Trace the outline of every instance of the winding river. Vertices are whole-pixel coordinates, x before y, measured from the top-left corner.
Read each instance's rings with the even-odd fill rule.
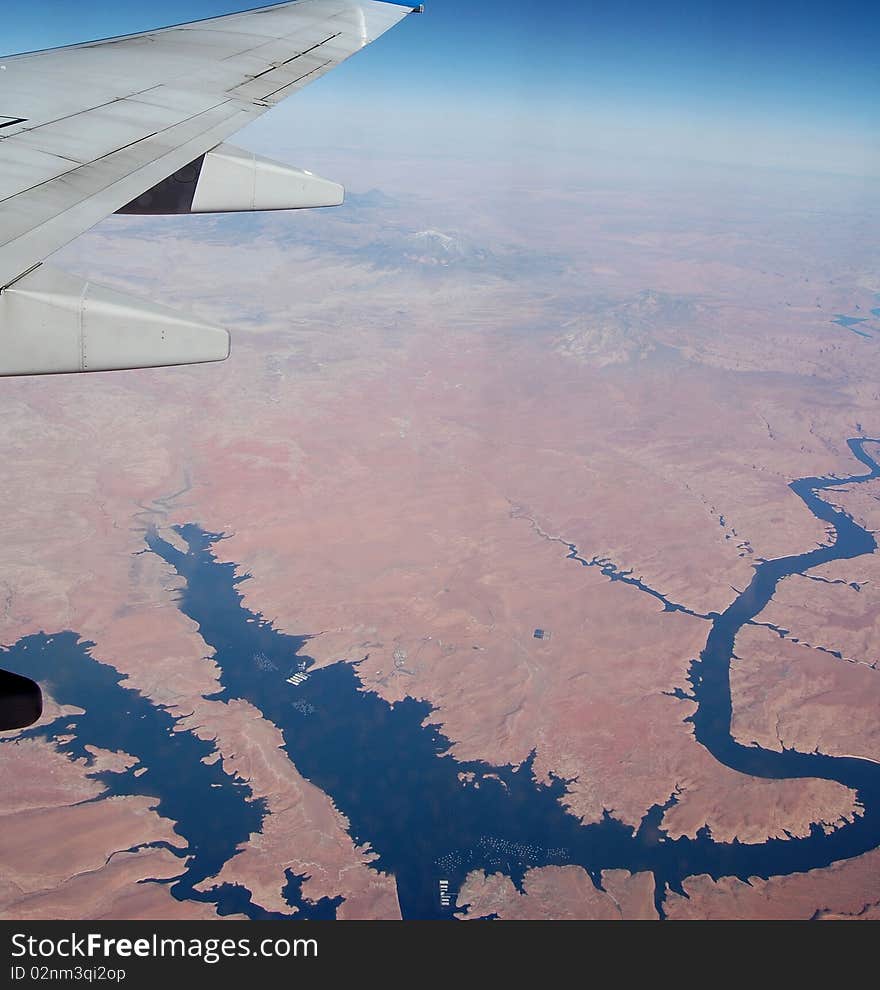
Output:
[[[544,785],[533,778],[532,757],[518,767],[455,760],[446,737],[431,722],[431,706],[411,699],[391,705],[361,685],[357,663],[342,661],[316,670],[305,652],[309,637],[285,635],[244,606],[237,586],[248,577],[216,559],[212,549],[223,537],[189,524],[178,529],[185,551],[149,531],[147,545],[184,579],[179,607],[196,622],[222,673],[219,700],[246,698],[282,731],[286,753],[299,771],[327,793],[349,820],[353,841],[370,845],[377,855],[371,868],[394,875],[404,918],[449,918],[455,914],[457,891],[471,869],[504,873],[519,886],[529,868],[553,864],[580,864],[599,886],[603,869],[651,870],[655,878],[655,902],[662,916],[666,894],[694,874],[764,878],[808,871],[880,846],[880,765],[867,760],[741,745],[732,738],[729,672],[736,634],[760,615],[783,578],[832,562],[875,552],[874,536],[819,496],[821,492],[879,477],[880,466],[865,448],[878,440],[850,439],[848,447],[868,472],[845,478],[805,478],[790,485],[817,518],[828,524],[828,542],[804,553],[759,562],[749,585],[723,612],[707,615],[710,629],[704,650],[691,664],[689,676],[696,739],[721,763],[743,774],[772,779],[811,777],[833,780],[857,791],[862,813],[829,833],[816,824],[807,836],[749,844],[716,842],[706,828],[694,838],[671,839],[661,828],[664,811],[675,803],[676,795],[649,810],[636,831],[610,817],[585,826],[561,806],[568,782],[555,777]],[[55,739],[70,755],[84,755],[86,744],[127,751],[138,758],[141,771],[99,775],[110,792],[155,794],[159,811],[174,819],[187,845],[184,871],[170,888],[178,898],[214,901],[220,911],[267,917],[243,887],[212,887],[210,880],[239,844],[260,829],[267,811],[245,782],[225,772],[221,761],[205,763],[213,747],[186,731],[173,731],[177,713],[155,706],[129,688],[73,634],[30,637],[3,651],[2,665],[44,681],[56,700],[85,709],[85,713],[21,733]],[[297,917],[332,917],[342,898],[312,902],[302,897],[302,877],[289,876],[285,896]],[[687,610],[603,561],[587,560],[569,543],[568,559],[582,566],[598,566],[610,580],[622,580],[663,603],[666,610]]]

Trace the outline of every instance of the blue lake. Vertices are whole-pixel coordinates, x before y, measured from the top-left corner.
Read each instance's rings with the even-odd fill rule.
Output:
[[[559,804],[569,782],[557,778],[544,785],[534,779],[531,759],[517,767],[455,760],[426,703],[409,699],[391,706],[360,684],[357,662],[341,662],[316,670],[307,655],[308,636],[287,636],[244,607],[237,587],[247,578],[231,564],[217,562],[211,549],[223,537],[189,524],[178,529],[185,552],[151,532],[146,544],[184,579],[179,607],[196,622],[221,671],[220,699],[245,698],[282,732],[286,751],[301,773],[327,793],[349,820],[352,840],[370,845],[378,856],[371,867],[394,876],[405,918],[450,918],[456,907],[456,892],[471,869],[502,873],[518,884],[531,866],[580,864],[599,885],[603,869],[652,870],[660,913],[667,893],[692,875],[764,877],[801,872],[852,857],[880,845],[880,766],[869,761],[744,746],[731,739],[729,669],[736,632],[759,616],[781,580],[832,560],[851,559],[877,550],[872,535],[819,497],[822,490],[878,477],[880,469],[866,448],[878,442],[858,437],[848,446],[867,471],[845,479],[809,478],[792,483],[792,490],[834,533],[828,545],[756,565],[751,583],[724,612],[708,615],[706,648],[692,662],[686,695],[698,703],[693,720],[697,741],[723,764],[750,776],[778,779],[816,776],[856,788],[865,814],[827,834],[817,825],[808,837],[771,840],[757,845],[716,842],[706,828],[694,839],[669,839],[659,825],[675,797],[649,810],[636,831],[610,817],[585,827]],[[3,650],[2,665],[43,682],[58,702],[84,708],[85,714],[26,731],[21,736],[74,737],[58,745],[73,756],[86,756],[86,744],[132,753],[148,771],[99,774],[111,794],[154,794],[160,812],[175,820],[188,846],[179,877],[169,885],[176,898],[214,901],[221,912],[269,918],[244,888],[228,885],[202,893],[194,887],[217,872],[246,838],[261,828],[267,810],[243,781],[227,773],[221,762],[206,764],[213,747],[187,732],[171,732],[177,713],[156,706],[124,685],[117,672],[93,657],[89,644],[68,633],[28,637]],[[687,610],[603,561],[586,561],[573,546],[560,559],[560,582],[571,566],[597,566],[612,580],[621,580],[661,601],[667,610]],[[302,878],[289,874],[285,897],[297,917],[333,917],[341,897],[312,902],[302,896]],[[298,837],[290,835],[292,854]]]

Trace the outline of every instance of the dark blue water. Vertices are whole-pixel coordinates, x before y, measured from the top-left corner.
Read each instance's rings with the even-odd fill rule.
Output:
[[[395,876],[402,912],[408,918],[450,917],[455,907],[454,895],[468,871],[477,868],[510,876],[519,886],[528,868],[550,864],[578,863],[599,885],[601,870],[617,868],[655,873],[657,907],[662,911],[664,896],[691,875],[766,877],[801,872],[855,856],[880,845],[880,766],[868,761],[743,746],[731,739],[729,669],[736,632],[758,616],[784,578],[832,560],[848,559],[876,551],[873,536],[819,497],[820,491],[877,477],[880,469],[865,447],[878,442],[859,438],[848,445],[869,471],[846,479],[803,478],[790,487],[829,528],[829,542],[804,553],[757,563],[751,583],[723,613],[711,613],[706,648],[692,664],[689,677],[696,737],[721,763],[745,774],[765,778],[819,777],[856,788],[864,814],[827,835],[818,825],[804,838],[775,839],[759,844],[719,843],[704,828],[695,839],[669,839],[659,825],[677,795],[649,810],[636,831],[606,815],[600,823],[584,826],[560,805],[570,782],[554,777],[546,785],[534,780],[531,758],[520,766],[499,767],[453,759],[447,739],[430,723],[431,707],[413,699],[390,705],[361,685],[356,663],[341,662],[316,670],[305,653],[309,637],[284,635],[243,606],[237,586],[248,577],[214,558],[212,548],[222,537],[191,525],[178,528],[188,550],[184,553],[151,532],[148,545],[185,579],[179,607],[196,621],[221,670],[221,699],[246,698],[282,731],[286,751],[301,773],[327,793],[348,819],[353,840],[369,844],[378,856],[371,866]],[[160,727],[145,739],[120,736],[115,706],[121,686],[88,678],[84,690],[72,676],[69,703],[86,708],[88,721],[75,726],[76,747],[91,743],[138,754],[147,766],[164,768],[151,782],[163,812],[178,821],[196,863],[173,888],[176,897],[201,897],[186,874],[202,877],[259,825],[265,810],[250,797],[245,784],[203,763],[200,749],[164,758],[172,718],[166,711],[147,705],[142,717]],[[46,637],[33,637],[10,650],[5,665],[39,679],[55,676],[49,664],[22,666]],[[207,813],[198,800],[183,801],[177,790],[184,780],[190,790],[223,792],[211,829],[201,820]],[[571,547],[569,557],[661,598],[667,610],[685,610],[601,561],[587,562]],[[244,890],[211,894],[225,908],[259,913]],[[314,916],[332,914],[339,900],[303,907]],[[451,904],[441,901],[439,880],[449,881]],[[301,901],[297,878],[291,878],[290,903]],[[101,668],[80,648],[80,665]],[[297,686],[285,679],[298,672],[309,676]]]
[[[666,612],[681,612],[699,618],[707,619],[717,614],[706,615],[696,612],[681,604],[672,601],[666,596],[645,584],[642,580],[634,577],[632,570],[621,570],[611,561],[605,558],[595,557],[588,559],[581,555],[575,543],[565,543],[569,550],[567,558],[576,562],[585,567],[598,567],[600,572],[612,581],[618,581],[635,588],[660,602]]]
[[[236,847],[261,829],[266,810],[263,800],[254,800],[249,786],[241,778],[226,771],[221,758],[209,764],[203,761],[217,756],[214,745],[187,731],[174,731],[179,714],[157,705],[124,684],[124,678],[113,668],[96,660],[90,652],[93,644],[81,640],[72,632],[52,636],[36,635],[22,639],[11,648],[0,648],[0,665],[23,671],[46,687],[58,704],[86,709],[82,715],[68,715],[17,734],[16,739],[37,738],[50,739],[71,758],[95,764],[86,746],[126,752],[140,761],[125,771],[94,771],[90,774],[104,785],[109,795],[139,795],[155,797],[157,813],[174,821],[186,848],[171,850],[181,857],[181,875],[170,883],[174,896],[216,904],[219,914],[242,913],[254,918],[278,917],[251,903],[249,892],[237,885],[224,884],[204,893],[194,887],[217,872],[236,852]],[[337,901],[308,902],[300,894],[302,878],[288,874],[288,903],[303,917],[334,917]]]

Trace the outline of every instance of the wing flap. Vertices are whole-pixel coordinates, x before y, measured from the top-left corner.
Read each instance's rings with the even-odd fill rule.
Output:
[[[2,147],[3,156],[0,171],[0,203],[5,200],[76,168],[76,164],[28,147],[23,144],[9,144]]]
[[[87,164],[138,141],[183,122],[192,116],[186,112],[128,99],[124,99],[43,126],[21,134],[17,143],[23,146],[81,164]]]

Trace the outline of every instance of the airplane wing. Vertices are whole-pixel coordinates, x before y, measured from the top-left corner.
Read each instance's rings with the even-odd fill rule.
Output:
[[[150,303],[142,302],[49,268],[42,263],[47,256],[113,213],[188,213],[332,206],[342,203],[342,187],[304,171],[275,163],[223,143],[226,139],[272,107],[363,48],[416,9],[376,0],[298,0],[241,13],[118,38],[0,59],[0,375],[57,373],[171,365],[224,359],[230,350],[227,332]]]

